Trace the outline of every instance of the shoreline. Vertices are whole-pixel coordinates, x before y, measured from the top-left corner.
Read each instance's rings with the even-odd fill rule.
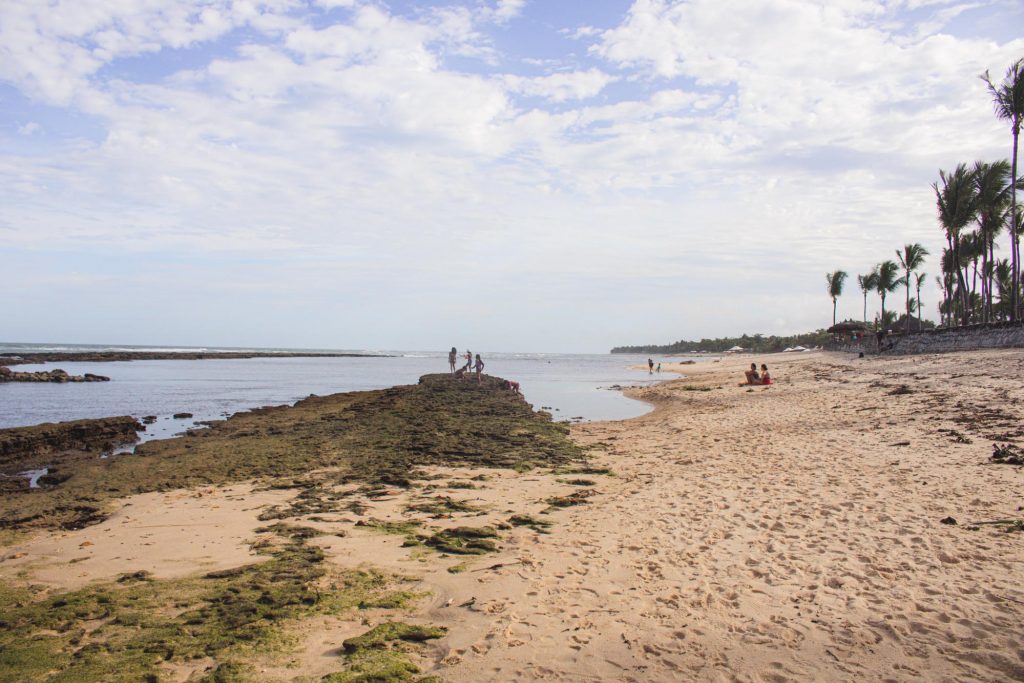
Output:
[[[31,352],[0,355],[0,366],[5,366],[67,362],[105,362],[151,360],[199,360],[222,359],[275,358],[300,358],[315,357],[338,358],[385,358],[394,357],[384,354],[341,352],[324,352],[226,351],[222,352],[210,351],[195,352],[187,351],[64,351],[60,352]]]
[[[1024,390],[1015,379],[1024,360],[1020,352],[996,351],[864,360],[840,353],[781,354],[768,360],[776,383],[768,387],[736,387],[749,357],[684,367],[687,376],[627,391],[656,408],[640,418],[571,425],[571,439],[587,458],[586,473],[559,473],[558,468],[504,469],[428,466],[409,488],[360,489],[357,483],[332,484],[328,470],[311,474],[302,485],[255,492],[245,484],[166,490],[128,499],[107,521],[76,531],[42,534],[0,550],[0,577],[23,575],[57,590],[114,580],[120,573],[146,569],[160,582],[190,576],[224,557],[224,565],[254,557],[250,544],[276,538],[266,525],[285,524],[313,530],[305,546],[319,549],[331,571],[371,570],[411,578],[402,590],[422,596],[397,607],[294,618],[286,623],[299,644],[288,667],[268,654],[252,660],[258,680],[286,680],[338,670],[340,641],[387,621],[444,626],[448,631],[404,652],[421,672],[452,683],[484,680],[746,680],[771,675],[777,680],[949,679],[982,681],[1023,677],[1015,635],[1024,613],[1024,593],[1014,580],[1024,562],[1024,536],[991,521],[1019,517],[1020,468],[990,462],[992,442],[1020,442]],[[495,548],[479,555],[436,552],[424,530],[493,527]],[[323,499],[353,502],[361,512],[319,510],[309,504]],[[118,550],[147,544],[144,556]]]

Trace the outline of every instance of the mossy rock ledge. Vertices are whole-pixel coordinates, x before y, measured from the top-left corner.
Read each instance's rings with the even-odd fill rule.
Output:
[[[334,481],[362,481],[373,485],[400,486],[408,484],[418,465],[517,468],[564,466],[584,459],[583,451],[570,440],[567,427],[534,410],[520,395],[502,388],[504,380],[492,376],[457,378],[449,374],[423,375],[418,384],[380,390],[307,397],[292,406],[269,407],[242,412],[185,436],[142,443],[133,454],[100,459],[94,454],[65,459],[63,454],[54,453],[51,460],[60,468],[60,482],[39,489],[6,491],[0,502],[0,529],[76,528],[102,520],[111,501],[133,494],[231,483],[258,478],[294,478],[320,468],[335,468]]]

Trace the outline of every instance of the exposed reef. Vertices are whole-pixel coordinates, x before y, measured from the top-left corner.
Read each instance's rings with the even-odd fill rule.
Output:
[[[19,372],[13,371],[6,367],[0,366],[0,383],[12,382],[55,383],[100,382],[110,381],[109,377],[88,373],[81,375],[72,375],[61,369],[56,369],[49,371],[27,372]]]
[[[34,466],[57,464],[60,482],[29,491],[25,485],[0,498],[0,529],[75,528],[102,519],[112,500],[134,494],[263,478],[277,478],[287,484],[315,469],[330,468],[332,482],[360,481],[370,486],[405,487],[416,475],[416,467],[430,465],[482,466],[525,469],[537,466],[559,467],[582,459],[583,452],[568,439],[568,428],[533,410],[518,394],[502,389],[502,379],[484,376],[482,382],[445,375],[425,375],[418,384],[379,390],[307,398],[291,406],[263,408],[241,413],[181,437],[147,442],[138,446],[134,454],[99,459],[95,452],[85,455],[49,450],[52,455],[42,464],[35,448],[25,442],[25,430],[43,430],[46,426],[0,431],[0,437],[19,444],[3,462],[5,472],[18,472]],[[60,440],[39,438],[40,444],[52,449]],[[130,421],[130,430],[143,428],[131,418],[115,418]],[[82,447],[69,438],[67,449]]]
[[[22,468],[36,464],[35,459],[40,456],[48,457],[55,453],[67,451],[105,451],[119,445],[136,442],[138,432],[146,428],[130,415],[96,419],[87,419],[56,423],[47,423],[31,426],[0,429],[0,469],[5,471],[11,467]]]

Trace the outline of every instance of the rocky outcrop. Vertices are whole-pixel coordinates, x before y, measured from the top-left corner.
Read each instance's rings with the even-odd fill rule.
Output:
[[[50,371],[28,372],[17,372],[5,367],[0,366],[0,382],[42,382],[57,383],[80,382],[97,382],[110,381],[109,377],[88,373],[81,375],[71,375],[61,369],[55,369]]]
[[[0,468],[5,470],[31,464],[30,460],[42,455],[70,450],[83,451],[104,451],[125,443],[134,443],[137,439],[137,432],[146,428],[134,418],[127,415],[97,419],[88,419],[57,423],[46,423],[34,426],[0,429]]]

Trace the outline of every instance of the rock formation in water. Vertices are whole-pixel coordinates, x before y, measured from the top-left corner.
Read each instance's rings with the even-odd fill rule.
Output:
[[[28,372],[16,372],[6,367],[0,366],[0,383],[7,382],[44,382],[57,383],[80,382],[97,382],[110,381],[109,377],[88,373],[80,376],[72,375],[61,369],[56,369],[48,371]]]
[[[145,426],[129,415],[97,419],[87,419],[56,423],[47,423],[26,427],[0,429],[0,468],[5,469],[11,466],[24,468],[36,464],[26,459],[53,453],[70,450],[81,451],[100,451],[109,450],[119,445],[133,443],[137,440],[137,432],[145,430]]]

